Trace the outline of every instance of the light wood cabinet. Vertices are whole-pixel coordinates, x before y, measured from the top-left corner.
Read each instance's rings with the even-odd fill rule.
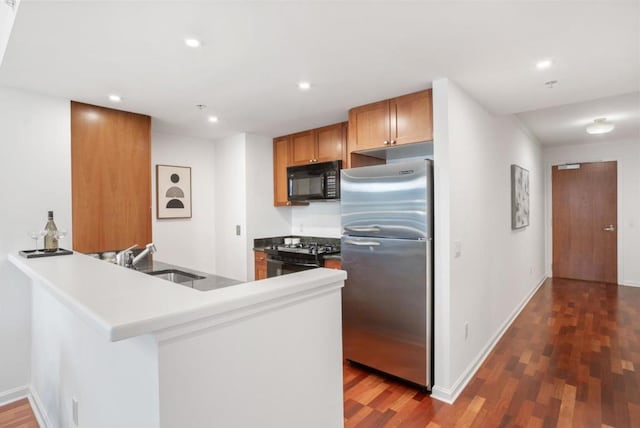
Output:
[[[432,89],[352,108],[349,113],[348,153],[369,149],[389,147],[400,144],[406,144],[433,140]]]
[[[267,278],[267,268],[266,253],[263,251],[254,250],[254,276],[255,280],[259,280]]]
[[[311,163],[342,160],[344,166],[346,151],[347,122],[336,124],[275,138],[273,142],[274,184],[274,206],[308,205],[308,202],[291,202],[287,200],[287,193],[288,179],[286,170],[288,166],[304,165]]]
[[[334,161],[343,159],[346,140],[345,135],[346,122],[310,130],[291,135],[291,161],[290,166],[295,165],[302,165],[312,163]]]
[[[324,266],[325,268],[336,269],[342,269],[342,267],[341,260],[335,259],[327,259],[325,260],[324,261]]]
[[[281,137],[273,140],[273,163],[274,185],[274,206],[283,206],[290,205],[287,196],[287,173],[286,169],[290,162],[290,151],[291,141],[290,137]]]
[[[73,249],[80,252],[89,253],[127,248],[134,244],[142,246],[152,241],[151,214],[151,150],[150,117],[71,101],[71,149]]]

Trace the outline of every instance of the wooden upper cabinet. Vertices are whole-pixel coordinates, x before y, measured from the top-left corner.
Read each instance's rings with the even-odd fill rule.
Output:
[[[315,136],[312,130],[311,130],[295,134],[291,136],[291,161],[289,165],[296,165],[312,163],[316,155],[316,145]]]
[[[310,130],[291,135],[291,159],[290,166],[329,161],[342,160],[344,156],[345,140],[345,132],[346,122]]]
[[[428,90],[396,98],[390,100],[390,118],[391,138],[392,144],[402,144],[420,142],[433,140],[432,90]]]
[[[390,146],[427,141],[433,140],[432,89],[427,90],[354,108],[349,111],[349,127],[348,150],[349,154],[356,151]]]
[[[344,154],[346,147],[346,122],[315,129],[316,139],[316,151],[315,158],[319,162],[324,162],[337,160],[341,160],[344,158]]]
[[[288,182],[286,169],[290,162],[290,149],[291,141],[290,137],[281,137],[273,140],[273,161],[274,183],[274,206],[283,206],[290,205],[288,200],[287,183]]]
[[[151,150],[150,117],[71,101],[71,148],[73,249],[80,252],[89,253],[123,249],[135,244],[143,246],[152,241],[151,216]]]

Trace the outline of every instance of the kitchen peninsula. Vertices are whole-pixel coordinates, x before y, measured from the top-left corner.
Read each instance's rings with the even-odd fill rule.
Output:
[[[32,280],[32,396],[37,402],[46,426],[59,427],[197,427],[210,426],[233,427],[338,427],[343,425],[340,293],[346,275],[343,271],[321,268],[284,276],[202,292],[79,254],[39,259],[27,259],[11,253],[8,260]]]

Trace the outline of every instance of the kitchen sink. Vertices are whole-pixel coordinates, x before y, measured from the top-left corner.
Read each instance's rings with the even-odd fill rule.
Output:
[[[206,277],[176,269],[166,269],[162,270],[147,272],[147,274],[154,276],[158,278],[170,281],[176,283],[181,284],[194,281],[196,280],[205,279]]]

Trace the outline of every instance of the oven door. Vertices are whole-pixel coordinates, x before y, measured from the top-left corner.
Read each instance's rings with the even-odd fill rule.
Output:
[[[320,267],[318,264],[312,263],[306,263],[302,262],[298,263],[287,262],[270,257],[267,257],[267,278],[283,275],[302,271],[315,268]]]

